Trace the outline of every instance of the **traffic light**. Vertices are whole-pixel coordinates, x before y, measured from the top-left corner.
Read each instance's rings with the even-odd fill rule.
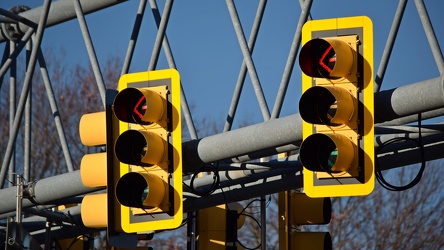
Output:
[[[290,218],[292,227],[295,227],[309,225],[322,225],[329,224],[331,220],[331,215],[332,209],[330,197],[312,198],[303,193],[292,192],[290,195]],[[292,233],[290,242],[291,248],[297,250],[301,249],[326,250],[332,249],[332,242],[330,232],[318,232],[298,231]]]
[[[107,156],[106,152],[98,152],[100,153],[85,154],[81,160],[80,169],[81,180],[84,186],[92,188],[106,187],[107,183]],[[105,146],[106,142],[106,118],[105,111],[82,115],[79,125],[79,131],[81,142],[86,146]],[[107,216],[107,193],[101,193],[99,194],[93,194],[85,195],[82,201],[81,208],[81,215],[83,223],[85,226],[93,228],[106,228],[108,219]]]
[[[183,215],[182,202],[181,121],[180,108],[180,84],[179,73],[173,69],[168,69],[128,74],[124,75],[119,80],[118,91],[113,104],[113,113],[119,121],[119,130],[118,135],[114,140],[114,151],[116,163],[109,166],[111,175],[110,180],[113,184],[113,196],[108,202],[110,208],[114,208],[114,216],[120,223],[120,228],[127,233],[137,233],[178,227],[181,223]]]
[[[197,248],[198,250],[209,249],[215,250],[224,249],[238,249],[238,243],[237,230],[241,228],[245,221],[245,215],[238,214],[242,212],[243,208],[240,203],[235,202],[233,203],[225,204],[213,207],[203,209],[198,211],[198,227]]]
[[[279,249],[302,249],[325,250],[332,249],[332,242],[330,232],[318,232],[305,230],[305,226],[316,225],[325,225],[330,223],[332,210],[331,201],[329,197],[312,198],[298,191],[289,190],[284,192],[279,193],[279,201],[278,205],[279,213]]]
[[[302,95],[299,102],[299,110],[303,123],[303,141],[299,150],[300,161],[304,167],[304,192],[311,197],[323,197],[367,195],[374,189],[374,133],[373,108],[374,104],[373,81],[373,45],[372,22],[367,16],[342,18],[310,21],[305,24],[302,32],[303,46],[300,51],[299,62],[302,72]]]
[[[107,242],[110,246],[121,247],[137,247],[138,237],[136,234],[128,234],[123,232],[120,225],[120,217],[112,216],[116,213],[120,212],[119,207],[113,207],[114,200],[113,173],[109,167],[116,165],[117,161],[114,155],[114,143],[115,139],[118,135],[118,121],[114,116],[112,110],[112,104],[118,91],[108,89],[106,92],[106,102],[105,111],[87,114],[82,116],[79,123],[79,131],[81,142],[86,146],[92,146],[101,148],[98,153],[85,154],[81,160],[80,169],[81,180],[84,186],[92,188],[107,188],[107,193],[89,194],[84,196],[81,206],[81,215],[83,223],[86,227],[95,228],[107,228]]]

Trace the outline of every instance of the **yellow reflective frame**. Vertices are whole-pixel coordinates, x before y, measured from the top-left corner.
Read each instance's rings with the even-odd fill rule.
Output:
[[[172,112],[172,127],[173,129],[171,134],[173,143],[172,144],[174,156],[169,158],[174,160],[173,165],[174,171],[172,175],[174,184],[174,216],[168,219],[158,220],[132,222],[130,218],[132,214],[139,214],[144,211],[140,209],[135,209],[120,205],[117,201],[113,203],[120,208],[115,210],[121,213],[114,216],[118,217],[115,221],[120,221],[121,229],[126,233],[144,232],[154,230],[169,229],[176,228],[181,224],[183,219],[182,176],[182,146],[180,96],[180,79],[179,72],[174,69],[159,70],[134,73],[122,75],[119,80],[118,89],[120,91],[137,83],[153,81],[165,79],[170,79],[171,85],[168,91],[171,96]],[[119,135],[128,130],[128,124],[119,120]],[[120,177],[127,173],[129,168],[128,164],[120,163]]]
[[[365,155],[364,160],[364,179],[362,183],[344,184],[339,181],[331,185],[316,185],[317,174],[304,168],[303,172],[304,192],[311,197],[326,197],[349,196],[367,195],[371,193],[374,188],[374,82],[373,78],[374,74],[373,43],[373,27],[372,22],[367,16],[359,16],[355,17],[350,17],[308,21],[304,26],[302,32],[302,46],[312,39],[317,38],[312,36],[313,32],[330,31],[345,29],[362,29],[362,37],[360,37],[362,44],[362,56],[364,60],[363,70],[364,74],[363,78],[364,84],[363,90],[362,88],[364,112],[363,116],[364,128],[363,134],[359,136],[364,140],[363,150]],[[313,86],[313,82],[312,78],[302,73],[302,94],[309,88]],[[303,139],[314,133],[314,125],[303,121]],[[323,173],[318,176],[324,178],[326,174]]]

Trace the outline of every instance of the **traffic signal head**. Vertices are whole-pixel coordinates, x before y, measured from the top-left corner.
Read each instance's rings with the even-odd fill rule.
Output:
[[[179,226],[182,221],[182,182],[180,104],[180,84],[179,75],[176,70],[170,69],[129,74],[123,75],[119,81],[119,91],[114,100],[113,107],[114,116],[119,120],[119,134],[114,140],[114,153],[118,163],[113,166],[112,176],[114,196],[109,206],[117,207],[115,216],[120,217],[121,227],[124,232],[131,233],[173,228]]]
[[[242,214],[244,209],[242,205],[236,202],[233,203],[225,204],[199,210],[198,212],[197,225],[197,249],[237,249],[238,241],[237,231],[245,224],[245,214]]]
[[[305,231],[305,226],[316,225],[325,225],[330,223],[332,210],[331,201],[330,197],[315,198],[311,198],[306,195],[307,194],[294,192],[290,194],[290,207],[289,216],[292,227],[300,229],[297,231],[292,233],[290,245],[292,249],[332,249],[332,243],[330,234],[327,232],[309,232]],[[303,228],[298,228],[298,226],[304,226]]]
[[[291,210],[290,212],[291,224],[295,227],[303,225],[321,225],[329,224],[331,220],[332,208],[331,201],[330,197],[312,198],[303,193],[290,193],[290,203]]]
[[[106,187],[107,183],[107,155],[103,152],[86,154],[82,158],[80,165],[80,174],[83,185],[90,188]],[[106,126],[105,111],[82,115],[79,124],[79,133],[82,144],[86,146],[104,146],[106,143]],[[93,228],[107,228],[107,193],[101,193],[99,194],[89,194],[84,196],[81,206],[81,215],[83,223],[85,226]]]
[[[114,139],[118,133],[118,126],[117,121],[113,116],[111,109],[114,98],[117,91],[108,89],[106,92],[105,111],[87,114],[82,116],[79,123],[79,131],[81,142],[86,146],[91,146],[100,147],[100,153],[85,154],[82,159],[80,165],[80,174],[83,185],[90,188],[100,188],[107,189],[107,193],[98,193],[85,195],[82,201],[81,208],[81,215],[83,223],[86,227],[107,229],[107,240],[108,244],[118,247],[137,247],[137,235],[123,233],[120,226],[120,218],[116,220],[114,214],[120,211],[112,206],[114,198],[113,173],[113,167],[115,162],[114,149]],[[102,152],[104,148],[106,152]]]
[[[303,124],[303,141],[299,149],[300,160],[304,168],[304,190],[307,196],[315,197],[365,195],[372,191],[374,184],[374,162],[373,103],[373,56],[371,22],[367,17],[352,17],[310,21],[303,26],[303,46],[300,51],[299,62],[303,74],[302,85],[302,95],[299,102],[299,109]]]

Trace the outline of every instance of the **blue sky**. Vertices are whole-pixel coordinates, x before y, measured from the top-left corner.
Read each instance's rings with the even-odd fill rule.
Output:
[[[194,113],[211,116],[220,120],[222,124],[228,110],[242,61],[242,55],[225,1],[211,1],[175,1],[168,26],[167,33],[178,70],[181,75],[183,87],[189,103],[195,107]],[[271,112],[299,17],[300,7],[297,0],[268,1],[254,52],[253,59]],[[385,77],[382,90],[440,76],[433,58],[413,1],[409,1]],[[110,56],[124,57],[125,55],[139,1],[131,0],[87,16],[86,18],[100,63],[103,65]],[[381,57],[397,6],[399,1],[376,0],[372,1],[356,0],[315,0],[311,10],[312,19],[318,19],[363,15],[370,16],[374,26],[375,64],[376,73]],[[88,57],[77,20],[73,20],[50,28],[46,30],[43,47],[47,49],[54,48],[64,50],[69,63],[88,63]],[[156,26],[150,10],[147,9],[132,65],[130,71],[135,72],[147,70],[156,34]],[[253,122],[261,122],[262,118],[248,75],[236,117],[246,116],[252,118]],[[301,71],[296,63],[284,104],[281,116],[296,113],[301,90]],[[245,0],[235,1],[245,34],[248,39],[259,1]],[[444,23],[444,17],[441,12],[444,8],[444,1],[425,1],[431,19],[439,42],[444,43],[444,29],[439,25]],[[29,0],[2,0],[0,7],[7,9],[19,3],[33,7],[42,5],[43,1]],[[167,68],[168,65],[162,52],[157,68]],[[159,9],[163,9],[164,1],[158,1]]]

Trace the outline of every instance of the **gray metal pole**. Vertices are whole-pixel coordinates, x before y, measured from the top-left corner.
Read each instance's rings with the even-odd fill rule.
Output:
[[[169,19],[174,0],[167,0],[165,4],[164,9],[160,23],[158,26],[158,30],[155,41],[154,48],[153,48],[148,68],[148,70],[153,70],[156,68],[162,44],[164,40],[165,34]]]
[[[31,171],[31,152],[32,154],[31,145],[31,139],[32,135],[31,131],[32,117],[31,113],[32,111],[32,78],[31,83],[28,90],[26,94],[26,98],[24,115],[25,119],[24,124],[24,135],[23,158],[24,159],[23,166],[23,176],[29,180]],[[31,42],[32,41],[28,41],[26,48],[26,57],[27,65],[29,65],[30,56],[32,47]]]
[[[128,73],[132,59],[135,48],[139,33],[141,25],[144,15],[147,0],[141,0],[138,8],[136,17],[131,36],[128,46],[127,51],[122,68],[121,76],[122,75]]]
[[[389,145],[382,149],[380,153],[377,158],[381,170],[386,170],[399,167],[415,164],[421,162],[420,151],[419,147],[414,143],[407,142],[403,143],[398,143]],[[425,160],[429,161],[443,158],[444,144],[444,134],[440,133],[435,135],[423,137],[422,140],[424,147]]]
[[[286,167],[278,169],[249,170],[243,171],[229,171],[227,177],[221,180],[222,192],[220,188],[210,195],[202,197],[189,193],[185,193],[184,212],[188,212],[217,205],[226,202],[233,202],[270,194],[290,189],[298,188],[302,187],[302,179],[299,173],[301,166],[297,159],[297,155],[292,155],[287,158],[276,160],[277,165],[281,161],[284,166],[293,164],[293,167]],[[36,182],[31,188],[27,188],[28,192],[32,190],[32,201],[25,199],[23,201],[23,208],[29,207],[41,204],[50,204],[55,201],[70,197],[73,197],[99,190],[84,187],[81,181],[80,171],[72,172],[43,179]],[[405,143],[399,143],[388,146],[378,157],[379,164],[383,170],[404,166],[416,163],[420,160],[419,153],[419,149]],[[442,158],[442,153],[444,150],[444,133],[432,136],[428,136],[423,138],[426,161],[429,161]],[[15,211],[15,204],[16,188],[12,187],[0,190],[0,200],[4,201],[0,207],[0,214],[5,214]],[[203,188],[212,181],[212,176],[208,175],[197,179],[194,184],[196,188]],[[190,183],[186,181],[184,185],[185,191],[190,189],[186,186]]]
[[[99,189],[86,188],[81,181],[80,170],[46,178],[33,183],[26,188],[26,192],[31,193],[31,199],[23,199],[23,208],[31,207],[36,205],[49,204],[54,201],[96,191]],[[15,211],[15,205],[16,187],[0,189],[0,200],[3,201],[0,207],[0,214],[2,214]]]
[[[16,80],[17,72],[16,63],[16,59],[14,59],[11,64],[10,69],[10,80],[9,103],[9,126],[12,127],[13,125],[15,115],[16,105]],[[12,150],[12,154],[9,166],[9,169],[8,174],[9,178],[7,179],[11,180],[8,184],[9,187],[13,187],[15,182],[11,182],[14,180],[15,167],[16,153],[15,149],[16,151],[15,145],[13,145]],[[10,53],[14,52],[16,44],[16,43],[11,41],[9,45],[10,45]],[[9,132],[9,138],[13,135],[11,129]]]
[[[200,209],[215,206],[223,203],[227,203],[245,200],[257,197],[263,195],[267,195],[291,189],[302,187],[302,176],[293,169],[288,169],[282,170],[275,170],[269,171],[270,175],[256,181],[247,183],[248,184],[243,183],[231,185],[225,188],[219,189],[210,195],[204,196],[184,196],[184,212],[199,210]]]
[[[226,120],[223,131],[225,132],[231,130],[231,129],[236,112],[240,97],[244,84],[247,71],[247,67],[244,59],[243,60],[234,91]],[[262,0],[259,4],[256,14],[255,18],[250,35],[248,43],[248,47],[251,54],[253,53],[256,40],[264,12],[266,6],[267,0]]]
[[[375,123],[379,123],[392,120],[397,118],[432,110],[440,109],[444,108],[444,74],[440,77],[435,78],[412,84],[406,85],[393,89],[382,91],[375,94]]]
[[[404,134],[415,133],[419,133],[419,127],[415,126],[409,126],[405,125],[397,126],[379,126],[379,125],[375,127],[375,134]],[[436,124],[422,125],[421,128],[421,133],[426,134],[436,134],[444,132],[444,124],[442,123],[438,123]]]
[[[103,79],[103,75],[102,75],[93,44],[91,38],[82,7],[80,0],[73,0],[75,11],[79,24],[81,31],[85,44],[87,50],[91,65],[95,78],[101,98],[104,109],[105,107],[105,98],[106,86]]]
[[[300,17],[298,22],[290,51],[287,60],[283,74],[278,92],[273,109],[271,117],[273,119],[279,117],[285,96],[293,70],[295,62],[301,41],[303,24],[307,21],[309,17],[312,4],[313,0],[308,0],[304,2],[300,2],[301,6],[301,12]]]
[[[14,51],[12,52],[11,53],[4,63],[1,65],[0,72],[0,76],[2,79],[5,73],[6,73],[13,61],[13,60],[17,60],[16,59],[19,54],[31,37],[34,32],[34,28],[30,28],[21,39],[20,43],[16,46]],[[1,89],[2,82],[0,82],[0,87]]]
[[[233,163],[223,167],[221,166],[218,167],[219,173],[219,178],[220,184],[216,187],[224,188],[234,184],[253,182],[266,177],[272,176],[272,170],[280,169],[278,173],[286,172],[291,170],[300,171],[302,167],[298,160],[298,155],[293,155],[291,156],[280,159],[262,163]],[[191,183],[191,179],[184,181],[184,192],[191,192],[193,188],[198,188],[201,190],[208,190],[213,186],[215,181],[213,175],[209,174],[202,177],[196,178]]]
[[[402,117],[396,118],[392,120],[381,123],[377,124],[379,125],[384,126],[393,126],[406,124],[410,123],[415,122],[419,119],[417,114],[413,114],[413,115],[404,116]],[[424,112],[420,112],[422,120],[425,120],[437,117],[443,116],[444,114],[444,110],[442,107],[441,109],[437,109]]]
[[[266,198],[265,196],[261,196],[260,202],[261,214],[261,225],[265,225],[267,224],[266,219],[267,218],[266,213]],[[261,248],[262,250],[266,250],[267,245],[266,242],[267,235],[266,226],[261,226]]]
[[[180,96],[180,101],[184,119],[188,129],[190,136],[193,140],[198,138],[197,134],[191,114],[183,86],[181,83]],[[162,44],[165,54],[167,60],[170,68],[177,69],[175,61],[172,52],[166,33],[165,32]],[[155,0],[150,0],[150,4],[157,27],[160,28],[161,21],[161,17]]]
[[[249,74],[258,103],[263,117],[265,121],[270,119],[270,113],[259,79],[253,60],[251,56],[251,52],[246,41],[245,37],[240,21],[235,5],[233,0],[226,0],[226,2],[229,12],[240,47],[243,55],[244,61],[247,67]]]
[[[271,149],[277,153],[275,149],[277,147],[293,144],[296,149],[302,139],[301,127],[302,125],[302,120],[299,114],[296,114],[281,118],[223,133],[184,143],[183,147],[184,165],[184,173],[191,173],[196,171],[198,167],[206,163],[210,163],[230,159],[234,157],[240,157],[247,156],[262,151]],[[393,89],[375,93],[375,123],[379,123],[422,112],[444,108],[444,77],[436,78],[412,84]],[[266,155],[257,154],[258,158]]]
[[[60,23],[74,19],[76,16],[74,6],[74,2],[71,0],[60,0],[58,1],[54,1],[51,5],[51,12],[49,13],[45,27],[49,27]],[[124,2],[127,0],[96,0],[92,1],[88,0],[80,0],[84,13],[87,14],[97,11],[122,2]],[[34,23],[38,23],[38,21],[41,15],[43,7],[37,7],[39,8],[34,8],[19,14],[20,15]],[[18,23],[18,29],[22,32],[26,32],[29,28],[29,26],[23,23]],[[0,42],[3,42],[7,40],[0,32]]]
[[[400,0],[398,5],[392,25],[386,43],[377,72],[375,80],[375,92],[379,92],[382,85],[383,78],[384,78],[387,67],[390,57],[396,38],[399,29],[403,16],[407,2],[407,0]]]
[[[438,69],[440,73],[440,74],[444,74],[444,59],[437,39],[435,33],[425,6],[423,0],[414,0],[415,4],[428,41]]]
[[[3,160],[0,172],[0,184],[3,189],[4,185],[4,181],[6,176],[7,170],[10,160],[12,156],[13,143],[17,139],[18,130],[24,110],[26,100],[26,96],[30,87],[33,74],[37,59],[37,55],[40,47],[44,31],[44,28],[50,8],[51,2],[50,0],[45,0],[43,8],[41,17],[38,24],[35,36],[34,42],[34,46],[31,52],[29,63],[26,73],[21,95],[18,104],[16,116],[14,120],[14,126],[11,128],[13,136],[9,138],[7,146],[5,153],[5,157]]]
[[[38,55],[38,62],[40,66],[40,69],[43,81],[46,91],[51,110],[53,114],[54,121],[61,145],[67,167],[68,172],[74,171],[74,168],[71,155],[67,141],[62,121],[57,103],[50,79],[47,69],[45,60],[42,53],[41,48]]]
[[[220,134],[214,135],[197,140],[190,141],[183,144],[184,172],[193,172],[205,163],[210,163],[248,154],[260,150],[291,144],[302,139],[301,127],[302,121],[299,114],[293,115],[277,119],[270,120],[263,123],[257,124]]]
[[[17,223],[21,223],[22,221],[22,210],[23,192],[23,183],[22,176],[18,175],[16,177],[16,182],[17,184],[16,189],[17,187],[16,200],[16,221]]]

